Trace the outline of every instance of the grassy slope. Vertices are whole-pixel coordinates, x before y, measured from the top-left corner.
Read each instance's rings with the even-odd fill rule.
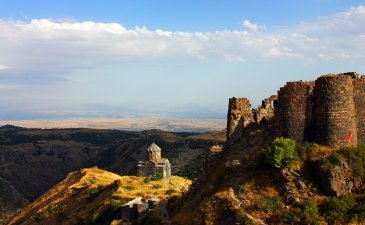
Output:
[[[120,214],[119,208],[123,204],[137,197],[156,197],[162,199],[167,199],[173,196],[179,196],[183,192],[187,191],[192,181],[178,177],[173,177],[169,180],[152,181],[147,184],[144,183],[142,177],[122,176],[96,168],[90,168],[71,173],[61,182],[51,189],[28,206],[8,224],[10,225],[17,224],[109,224],[113,219],[117,219]],[[167,195],[166,191],[172,189],[176,191]]]

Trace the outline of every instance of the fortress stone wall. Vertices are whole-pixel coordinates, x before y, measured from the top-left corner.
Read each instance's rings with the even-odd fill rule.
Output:
[[[315,134],[314,141],[320,144],[332,146],[344,146],[348,145],[357,146],[357,137],[356,116],[354,98],[354,82],[356,82],[356,77],[354,77],[350,74],[342,74],[340,75],[328,75],[319,77],[315,82],[314,95],[314,128]],[[347,143],[347,137],[349,130],[353,138],[351,142]]]
[[[312,108],[312,91],[314,86],[314,82],[306,82],[300,81],[298,82],[289,82],[283,87],[278,91],[278,98],[277,103],[275,109],[277,128],[280,134],[285,137],[290,136],[294,139],[299,142],[303,142],[305,140],[310,138],[311,132],[311,124],[313,119],[311,114]]]
[[[269,108],[274,112],[274,117],[268,117],[277,136],[290,137],[301,143],[306,141],[334,147],[353,146],[360,144],[365,144],[365,76],[360,76],[355,73],[344,73],[342,74],[333,74],[320,76],[316,81],[307,81],[289,82],[278,91],[277,99],[270,98],[271,103]],[[237,125],[233,122],[232,113],[233,104],[234,100],[230,99],[228,115],[228,120],[227,141],[229,143],[235,138],[234,133],[234,129]],[[259,123],[254,115],[257,111],[249,109],[249,100],[245,99],[246,103],[241,111],[245,111],[245,117],[252,118],[251,123]],[[349,133],[352,137],[350,142],[348,139]],[[243,128],[249,124],[243,124]]]

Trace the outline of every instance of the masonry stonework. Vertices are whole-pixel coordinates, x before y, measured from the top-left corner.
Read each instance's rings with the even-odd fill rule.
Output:
[[[315,135],[314,139],[316,143],[337,147],[338,146],[357,146],[357,137],[356,118],[354,98],[354,84],[353,86],[354,77],[346,74],[342,74],[340,75],[327,75],[319,77],[316,81],[314,91],[315,106],[314,115],[315,121],[314,125]],[[352,141],[348,143],[347,138],[349,131],[352,136]]]
[[[277,128],[282,136],[289,137],[297,141],[298,142],[302,142],[307,139],[311,139],[311,132],[312,114],[311,116],[312,106],[311,102],[312,98],[312,93],[314,82],[306,82],[300,81],[298,82],[289,82],[283,87],[278,91],[278,100],[275,109]]]
[[[356,111],[356,115],[357,133],[358,143],[364,144],[365,142],[365,76],[361,76],[360,78],[355,80],[354,85],[354,99]]]

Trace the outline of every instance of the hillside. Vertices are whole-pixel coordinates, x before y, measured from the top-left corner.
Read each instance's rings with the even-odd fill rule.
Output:
[[[137,162],[146,157],[145,148],[153,142],[157,143],[162,149],[163,156],[168,158],[172,164],[172,174],[195,179],[203,174],[205,170],[205,162],[210,146],[218,141],[197,138],[194,133],[179,133],[165,132],[158,130],[135,132],[112,130],[80,129],[29,129],[12,126],[5,126],[0,128],[0,184],[0,196],[6,196],[0,198],[0,225],[16,211],[35,199],[59,182],[69,173],[85,167],[96,166],[121,175],[135,175]]]
[[[190,180],[174,176],[169,180],[151,181],[147,184],[142,177],[122,176],[96,168],[84,169],[68,174],[66,178],[29,205],[10,221],[9,225],[19,224],[62,224],[66,225],[71,224],[110,224],[113,220],[117,221],[120,220],[121,213],[120,209],[123,204],[138,197],[150,197],[162,199],[168,199],[175,196],[180,196],[182,192],[186,192],[191,184]]]
[[[365,176],[365,147],[336,149],[314,144],[298,144],[297,150],[299,154],[289,166],[281,168],[274,168],[268,165],[265,160],[265,151],[275,136],[267,126],[257,125],[246,130],[239,142],[224,150],[215,156],[213,166],[207,169],[207,174],[193,184],[189,192],[171,206],[173,224],[177,225],[194,224],[227,224],[353,224],[364,224],[365,220],[364,186]]]

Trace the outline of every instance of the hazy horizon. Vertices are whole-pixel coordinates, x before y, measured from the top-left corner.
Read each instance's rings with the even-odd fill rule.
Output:
[[[229,0],[222,2],[206,0],[198,1],[171,2],[166,0],[129,2],[112,0],[100,2],[81,1],[39,1],[33,0],[27,1],[15,0],[2,3],[0,14],[0,120],[20,120],[84,118],[112,118],[158,116],[172,118],[225,119],[229,97],[236,96],[248,97],[254,108],[265,98],[275,94],[287,81],[312,80],[322,74],[347,72],[352,71],[365,75],[365,25],[365,2],[356,0],[348,1],[291,1],[287,0],[278,2]]]

